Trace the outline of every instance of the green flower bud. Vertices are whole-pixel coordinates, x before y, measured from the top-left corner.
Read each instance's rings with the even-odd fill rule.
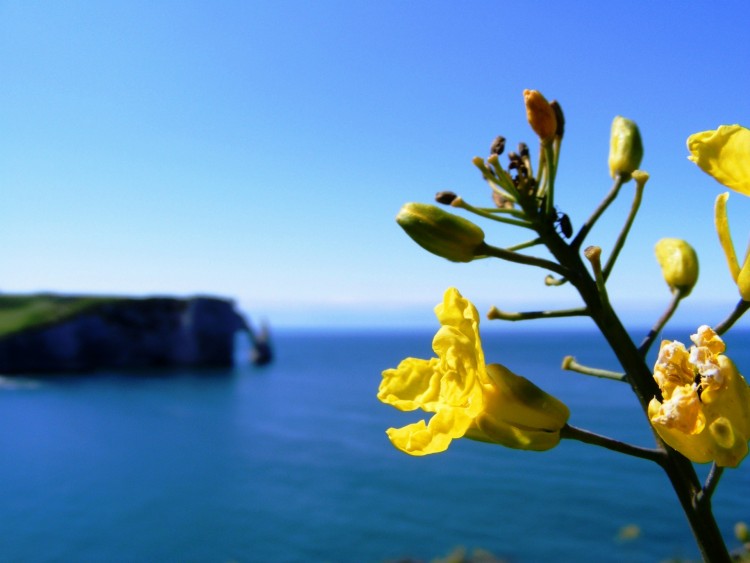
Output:
[[[657,260],[662,270],[664,279],[672,291],[680,290],[683,297],[688,296],[697,281],[699,271],[698,258],[693,248],[684,240],[672,238],[664,238],[657,242],[655,250]]]
[[[617,115],[612,123],[610,142],[609,163],[610,173],[612,178],[619,174],[626,178],[639,167],[643,156],[643,146],[639,130],[636,124],[632,121]]]
[[[428,251],[454,262],[469,262],[479,255],[478,251],[484,240],[484,233],[480,228],[471,222],[459,216],[444,211],[433,205],[417,203],[407,203],[401,209],[396,218],[397,222],[414,241]]]

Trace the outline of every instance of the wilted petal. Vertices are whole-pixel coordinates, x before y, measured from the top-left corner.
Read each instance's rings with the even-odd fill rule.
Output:
[[[750,195],[750,130],[738,125],[723,125],[716,130],[700,132],[690,136],[686,144],[691,154],[688,158],[697,164],[700,168],[713,177],[719,182],[729,188],[745,195]]]
[[[715,225],[723,251],[725,255],[730,272],[734,281],[736,282],[740,271],[740,268],[732,240],[726,210],[726,202],[729,196],[728,191],[716,197],[715,203]]]
[[[408,454],[418,456],[442,452],[446,450],[453,439],[462,437],[471,424],[472,419],[464,414],[460,409],[442,409],[430,419],[429,424],[425,424],[424,420],[411,424],[399,429],[391,428],[387,430],[387,434],[394,446]]]
[[[439,400],[441,376],[437,368],[438,360],[434,358],[429,360],[407,358],[401,362],[397,368],[383,371],[383,375],[378,394],[378,399],[399,409],[407,411],[419,408],[433,413]]]

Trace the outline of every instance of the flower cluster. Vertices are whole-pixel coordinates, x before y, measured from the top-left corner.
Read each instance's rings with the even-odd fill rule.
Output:
[[[433,340],[433,348],[438,357],[427,360],[414,358],[404,359],[397,368],[383,371],[378,397],[383,402],[405,411],[419,409],[434,413],[428,424],[423,420],[401,428],[388,428],[388,437],[397,448],[411,455],[424,455],[445,451],[453,439],[464,437],[525,450],[547,450],[557,445],[560,439],[560,431],[567,421],[570,413],[565,405],[524,378],[497,364],[486,366],[478,329],[479,317],[476,308],[455,289],[450,287],[445,293],[443,303],[434,308],[441,326]]]
[[[654,369],[654,377],[662,393],[663,401],[653,398],[648,407],[649,418],[657,432],[666,443],[693,461],[700,463],[715,461],[718,466],[736,467],[747,454],[750,437],[750,388],[731,360],[724,355],[725,343],[710,327],[704,325],[690,338],[694,344],[689,350],[680,342],[663,340]]]

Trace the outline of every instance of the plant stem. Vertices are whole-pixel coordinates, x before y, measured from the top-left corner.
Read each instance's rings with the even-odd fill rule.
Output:
[[[601,215],[614,200],[617,196],[621,187],[625,182],[622,176],[618,174],[615,179],[613,186],[610,191],[591,216],[581,228],[572,242],[571,247],[579,250],[588,233]]]
[[[650,347],[659,333],[663,328],[676,310],[680,302],[683,297],[683,293],[680,289],[676,289],[672,295],[672,299],[669,305],[662,315],[657,321],[639,347],[640,353],[645,357],[647,354]]]
[[[552,271],[563,276],[567,276],[567,270],[558,264],[548,260],[518,253],[499,248],[483,243],[477,251],[477,255],[491,256],[503,259],[509,261],[528,265],[532,265]]]
[[[527,221],[508,218],[496,215],[475,207],[469,204],[459,197],[457,197],[450,206],[464,209],[472,213],[497,222],[528,228],[532,228],[531,224]]]
[[[733,312],[721,323],[714,328],[715,332],[720,335],[724,334],[750,307],[750,301],[740,300]]]
[[[491,320],[498,320],[515,321],[535,319],[546,318],[555,318],[577,316],[584,316],[588,313],[585,308],[568,309],[564,310],[546,311],[520,312],[505,312],[500,310],[493,306],[487,314],[487,318]]]
[[[700,503],[707,502],[711,497],[723,473],[724,468],[719,466],[714,462],[708,475],[704,486],[697,498],[697,502]]]
[[[566,276],[578,291],[586,305],[589,314],[613,350],[624,372],[628,374],[628,380],[646,415],[649,401],[654,397],[660,397],[661,393],[643,356],[626,331],[619,318],[606,299],[600,295],[595,281],[588,272],[575,244],[567,244],[550,225],[539,223],[538,232],[552,254],[567,272]],[[698,503],[697,498],[703,489],[691,462],[676,451],[665,445],[654,431],[656,442],[664,452],[660,465],[668,476],[690,525],[700,551],[705,561],[713,563],[729,563],[731,559],[711,509],[710,498]],[[582,241],[585,231],[581,231],[575,240]],[[616,188],[622,182],[618,177]]]
[[[619,373],[607,370],[596,368],[594,368],[580,364],[571,356],[566,356],[563,360],[562,369],[600,378],[610,379],[623,382],[627,382],[627,375],[623,373]]]
[[[626,240],[640,205],[645,184],[642,182],[636,182],[636,187],[633,201],[631,205],[631,209],[625,223],[611,252],[611,254],[603,270],[603,277],[606,281]]]
[[[560,430],[560,435],[562,439],[574,439],[586,443],[596,445],[618,452],[652,461],[661,464],[666,454],[663,450],[655,449],[648,449],[615,440],[611,438],[597,434],[567,424]]]

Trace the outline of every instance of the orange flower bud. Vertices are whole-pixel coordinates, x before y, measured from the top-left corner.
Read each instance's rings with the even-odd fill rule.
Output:
[[[540,138],[544,142],[550,141],[555,137],[557,130],[557,120],[555,110],[540,92],[528,89],[523,92],[527,115],[527,119],[533,130]]]

